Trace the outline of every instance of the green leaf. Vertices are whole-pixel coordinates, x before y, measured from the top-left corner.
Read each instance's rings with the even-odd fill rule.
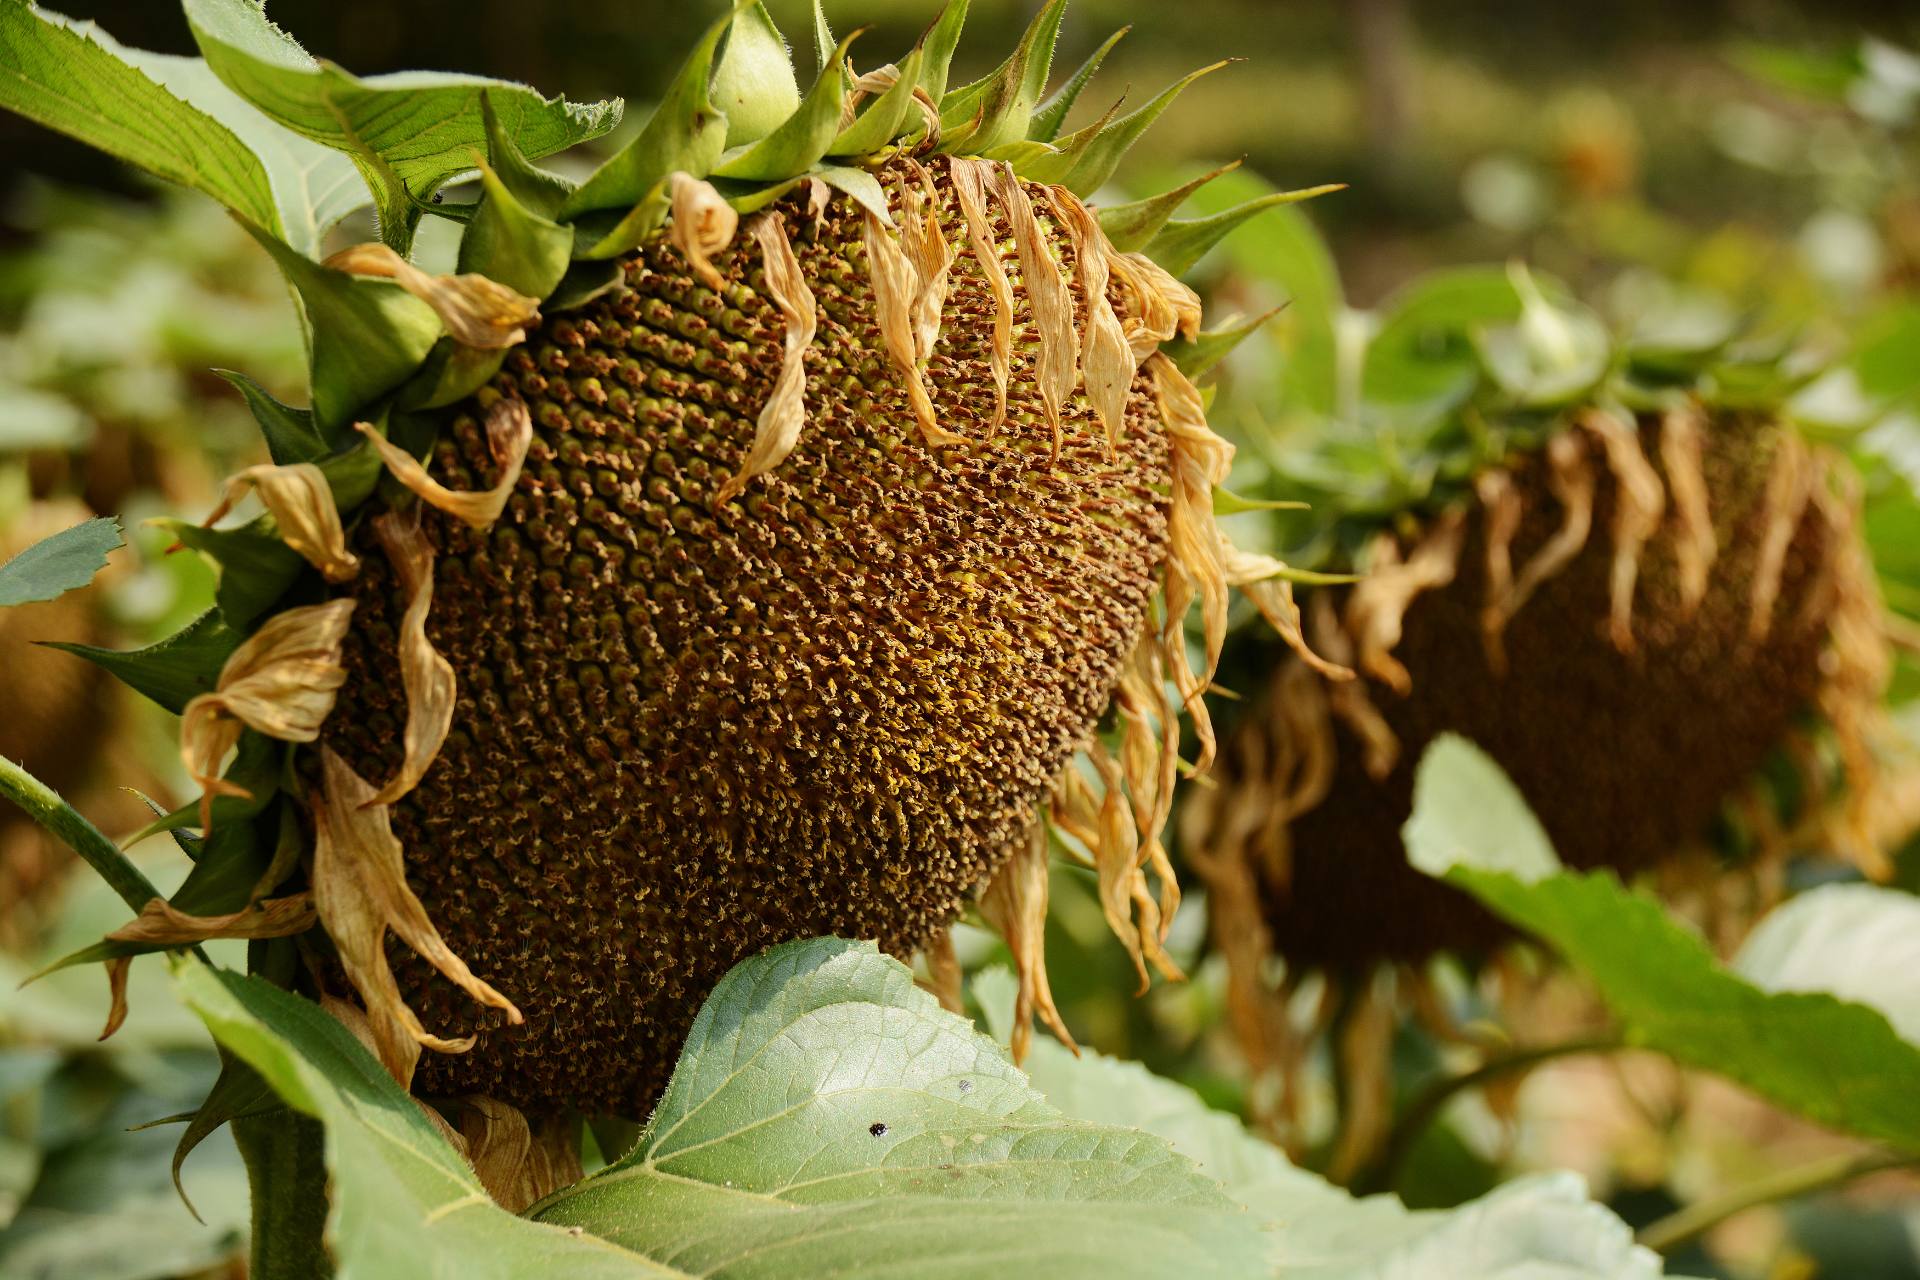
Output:
[[[725,45],[711,74],[711,90],[715,108],[725,116],[725,146],[731,148],[755,142],[773,133],[800,108],[801,97],[786,42],[760,0],[742,0],[727,21]],[[702,177],[706,170],[688,170]]]
[[[1685,1065],[1717,1073],[1814,1122],[1920,1152],[1920,1047],[1901,1039],[1880,1011],[1824,993],[1766,991],[1719,965],[1704,940],[1647,896],[1628,889],[1608,870],[1585,874],[1554,870],[1537,823],[1516,815],[1517,793],[1491,762],[1456,739],[1441,739],[1416,772],[1414,813],[1405,830],[1411,861],[1429,872],[1445,869],[1445,878],[1511,923],[1550,944],[1594,984],[1622,1026],[1626,1043],[1666,1054]]]
[[[359,277],[314,263],[267,236],[257,236],[302,299],[312,335],[310,380],[314,419],[322,439],[331,444],[343,443],[353,416],[412,377],[441,334],[442,324],[430,306],[390,281]]]
[[[226,623],[219,609],[210,609],[174,635],[139,650],[117,651],[69,642],[49,642],[49,646],[79,656],[102,667],[128,686],[177,715],[191,698],[213,690],[219,671],[244,637]]]
[[[0,795],[18,805],[27,816],[72,848],[104,879],[137,914],[158,892],[150,880],[126,858],[119,848],[62,798],[14,762],[0,755]]]
[[[713,23],[692,50],[641,132],[600,166],[563,204],[557,216],[569,222],[586,213],[625,209],[645,200],[675,169],[705,176],[718,162],[728,139],[728,120],[709,94],[716,50],[749,0],[744,0],[730,15]],[[625,248],[608,248],[604,242],[589,248],[587,256],[612,256]]]
[[[1293,204],[1344,189],[1346,184],[1327,184],[1318,187],[1269,193],[1229,209],[1201,218],[1186,220],[1170,220],[1154,235],[1145,248],[1146,254],[1174,276],[1182,275],[1214,246],[1253,217],[1271,208]]]
[[[25,3],[9,2],[0,6],[0,105],[179,184],[203,192],[261,226],[279,233],[279,220],[265,168],[242,140],[220,121],[186,104],[130,63],[130,53],[90,24],[75,24]]]
[[[715,177],[760,182],[776,182],[803,174],[825,155],[840,130],[840,119],[847,86],[838,68],[854,40],[863,32],[856,30],[840,41],[831,63],[819,73],[815,83],[797,110],[770,133],[714,168]]]
[[[940,102],[943,137],[940,150],[954,154],[983,155],[998,147],[1027,138],[1033,112],[1045,88],[1066,0],[1049,0],[1028,27],[1015,51],[988,77],[953,92]]]
[[[284,1107],[278,1097],[258,1074],[244,1063],[223,1050],[220,1054],[221,1070],[213,1086],[189,1120],[175,1147],[171,1164],[172,1179],[179,1197],[191,1210],[194,1206],[181,1179],[186,1158],[205,1140],[231,1121],[265,1114]]]
[[[526,155],[535,159],[604,133],[617,124],[623,107],[618,101],[581,105],[545,98],[528,87],[480,77],[432,72],[404,72],[362,79],[310,55],[267,19],[261,0],[182,0],[189,22],[207,64],[229,87],[282,126],[350,157],[373,193],[383,239],[398,251],[406,252],[421,208],[445,181],[473,167],[473,151],[487,144],[481,94],[488,95],[504,129]]]
[[[1290,1280],[1459,1280],[1551,1275],[1559,1280],[1651,1280],[1661,1273],[1657,1256],[1634,1245],[1631,1230],[1607,1209],[1589,1200],[1578,1176],[1562,1173],[1522,1178],[1473,1203],[1444,1213],[1409,1211],[1392,1195],[1358,1198],[1289,1162],[1276,1147],[1255,1137],[1233,1117],[1214,1110],[1188,1088],[1150,1073],[1142,1065],[1083,1050],[1078,1057],[1047,1036],[1035,1036],[1025,1069],[1034,1086],[1068,1116],[1096,1123],[1135,1126],[1164,1139],[1223,1183],[1228,1194],[1246,1207],[1266,1236],[1272,1273]],[[1000,1039],[1010,1026],[1015,984],[1010,974],[999,968],[975,977],[971,988]]]
[[[311,410],[294,408],[281,403],[245,374],[223,369],[212,370],[239,391],[259,425],[273,462],[281,465],[316,461],[327,454],[329,446],[315,427]]]
[[[1229,64],[1221,61],[1188,73],[1140,108],[1115,120],[1100,122],[1061,142],[1062,154],[1072,160],[1054,176],[1042,176],[1038,172],[1030,174],[1035,180],[1062,184],[1083,198],[1089,197],[1109,180],[1126,154],[1142,135],[1192,82]]]
[[[897,1274],[992,1274],[1014,1258],[1023,1272],[1053,1276],[1260,1275],[1260,1236],[1214,1185],[1160,1140],[1128,1129],[1071,1122],[1037,1096],[1003,1053],[915,986],[907,969],[869,945],[824,939],[779,946],[738,966],[711,994],[689,1036],[673,1080],[634,1153],[534,1208],[540,1221],[570,1225],[702,1275],[731,1277],[841,1274],[882,1260]]]
[[[1300,510],[1308,509],[1309,503],[1287,500],[1263,500],[1246,498],[1220,486],[1215,486],[1213,504],[1214,514],[1223,516],[1257,511]]]
[[[925,55],[924,46],[916,46],[899,66],[899,76],[894,85],[860,112],[858,117],[832,140],[825,153],[834,156],[860,157],[878,152],[900,134],[914,106],[913,94]]]
[[[524,207],[543,218],[554,219],[577,187],[576,183],[562,176],[537,167],[529,161],[506,129],[502,126],[489,94],[483,90],[481,97],[483,124],[486,130],[489,161],[499,180]]]
[[[1470,393],[1481,377],[1481,361],[1474,335],[1496,326],[1513,324],[1520,319],[1525,303],[1510,274],[1501,267],[1468,267],[1435,271],[1412,283],[1381,306],[1379,330],[1368,349],[1363,379],[1366,400],[1394,404],[1452,404]]]
[[[51,535],[26,548],[0,566],[0,607],[52,600],[67,592],[87,585],[106,566],[108,554],[125,545],[117,518],[97,517]]]
[[[1030,139],[1045,142],[1055,141],[1075,103],[1113,48],[1132,28],[1123,26],[1111,34],[1051,96],[1034,111],[1027,135]]]
[[[1920,970],[1920,897],[1874,884],[1826,884],[1799,894],[1768,913],[1743,942],[1731,965],[1732,970],[1766,992],[1822,991],[1877,1009],[1907,1042],[1920,1046],[1920,986],[1913,978]]]
[[[335,1197],[328,1241],[341,1277],[444,1275],[499,1277],[565,1275],[571,1280],[617,1280],[682,1274],[608,1244],[513,1216],[492,1203],[470,1168],[409,1097],[340,1023],[314,1004],[257,978],[247,978],[186,959],[176,962],[176,990],[226,1049],[249,1065],[289,1105],[325,1124],[326,1161],[332,1173]]]

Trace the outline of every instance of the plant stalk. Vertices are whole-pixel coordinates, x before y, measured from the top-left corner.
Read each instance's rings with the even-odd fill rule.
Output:
[[[0,795],[15,802],[28,816],[74,849],[119,895],[136,914],[155,898],[163,896],[146,876],[131,863],[116,844],[50,788],[13,761],[0,757]]]
[[[1639,1243],[1663,1254],[1691,1241],[1725,1221],[1752,1208],[1836,1188],[1860,1177],[1889,1169],[1920,1165],[1920,1159],[1908,1155],[1877,1152],[1836,1156],[1789,1169],[1681,1209],[1648,1225],[1637,1234]]]
[[[233,1135],[246,1163],[252,1204],[250,1280],[325,1280],[333,1275],[333,1265],[323,1240],[329,1204],[323,1130],[320,1122],[285,1107],[260,1114],[232,1119]]]

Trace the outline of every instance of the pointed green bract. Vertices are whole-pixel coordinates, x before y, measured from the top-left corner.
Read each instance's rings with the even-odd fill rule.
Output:
[[[1093,146],[1103,131],[1114,122],[1125,100],[1115,101],[1100,118],[1067,138],[1045,141],[1029,138],[995,149],[996,154],[1023,155],[1026,163],[1017,166],[1021,175],[1031,181],[1060,184]]]
[[[838,68],[852,43],[863,32],[855,30],[839,43],[829,66],[822,70],[801,106],[773,132],[713,169],[713,176],[763,182],[780,181],[803,173],[826,154],[837,133],[847,85]]]
[[[1127,152],[1140,137],[1193,81],[1229,64],[1223,61],[1193,71],[1172,84],[1144,106],[1116,120],[1105,120],[1080,132],[1086,135],[1083,144],[1063,146],[1063,154],[1071,152],[1071,159],[1057,176],[1048,176],[1037,180],[1059,183],[1083,198],[1089,197],[1110,179]]]
[[[1165,343],[1162,348],[1188,378],[1197,380],[1214,367],[1228,354],[1280,312],[1283,308],[1277,307],[1263,314],[1237,324],[1228,324],[1214,330],[1199,333],[1192,340],[1176,339]]]
[[[1239,168],[1243,162],[1236,160],[1202,175],[1166,192],[1137,201],[1102,207],[1095,211],[1103,231],[1114,248],[1122,252],[1142,251],[1194,192],[1214,180]]]
[[[543,97],[528,87],[480,77],[418,71],[361,79],[328,62],[317,61],[269,21],[259,0],[182,0],[189,22],[207,64],[228,86],[267,115],[297,133],[350,156],[374,195],[383,241],[405,253],[422,206],[445,181],[472,167],[472,151],[487,144],[480,96],[488,94],[503,126],[528,156],[543,156],[606,132],[619,121],[621,103],[578,105]]]
[[[262,516],[248,524],[229,530],[206,529],[188,522],[173,520],[158,521],[182,543],[206,556],[220,569],[215,597],[220,613],[231,628],[244,629],[255,619],[270,609],[298,576],[306,562],[282,542],[270,517]]]
[[[945,99],[952,55],[955,51],[968,14],[969,0],[948,0],[939,16],[923,36],[919,45],[926,51],[919,77],[919,86],[935,104],[941,104]]]
[[[181,713],[190,698],[213,691],[220,669],[244,637],[227,623],[218,609],[211,609],[174,635],[144,649],[117,651],[77,643],[52,641],[47,645],[93,662],[169,712]]]
[[[328,453],[328,446],[315,427],[311,410],[294,408],[278,401],[245,374],[230,370],[215,369],[216,373],[239,391],[260,428],[273,463],[281,465],[316,461]]]
[[[388,281],[356,277],[313,262],[266,235],[255,237],[270,252],[301,299],[311,331],[310,381],[315,424],[324,441],[343,441],[352,416],[411,377],[441,335],[441,322],[430,306]]]
[[[899,68],[899,78],[893,87],[867,105],[854,122],[833,139],[827,150],[828,155],[857,157],[871,154],[883,148],[899,134],[913,108],[913,94],[925,56],[924,46],[916,46]]]
[[[955,91],[940,102],[943,137],[942,150],[951,153],[985,155],[1006,144],[1026,139],[1033,112],[1046,85],[1066,0],[1050,0],[1028,28],[1015,51],[991,76]]]
[[[735,19],[731,15],[714,23],[696,44],[640,134],[594,172],[562,205],[556,217],[571,221],[588,212],[627,209],[646,199],[676,169],[702,176],[712,170],[727,143],[728,121],[708,92],[717,49]],[[590,248],[590,256],[609,256],[622,251],[604,239]]]
[[[544,298],[559,282],[570,264],[574,238],[572,231],[529,209],[512,194],[492,166],[481,162],[482,199],[461,240],[457,268],[462,273],[476,272],[531,298]]]
[[[1114,32],[1091,54],[1062,86],[1033,112],[1027,136],[1036,141],[1053,142],[1058,136],[1076,101],[1115,45],[1130,31],[1131,27],[1122,27]]]
[[[748,0],[734,8],[711,83],[712,100],[726,118],[725,147],[748,145],[770,135],[800,107],[801,96],[786,42],[760,0]]]
[[[1168,271],[1177,276],[1183,274],[1219,241],[1253,217],[1270,208],[1299,202],[1344,189],[1344,184],[1330,184],[1312,188],[1271,193],[1216,214],[1198,219],[1168,221],[1144,248],[1146,253]]]

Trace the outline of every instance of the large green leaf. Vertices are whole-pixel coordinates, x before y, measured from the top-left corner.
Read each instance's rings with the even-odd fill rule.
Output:
[[[1284,1280],[1514,1280],[1551,1275],[1558,1280],[1641,1280],[1661,1274],[1657,1256],[1634,1246],[1628,1226],[1587,1196],[1577,1175],[1558,1174],[1526,1178],[1451,1212],[1412,1212],[1390,1195],[1359,1198],[1290,1163],[1278,1149],[1250,1134],[1237,1119],[1212,1109],[1186,1086],[1155,1076],[1138,1064],[1084,1051],[1078,1057],[1050,1038],[1038,1036],[1024,1065],[1033,1085],[1068,1116],[1097,1123],[1132,1125],[1164,1139],[1223,1183],[1231,1196],[1248,1207],[1267,1237],[1272,1271]],[[972,988],[997,1036],[1005,1037],[1013,1005],[1014,981],[1005,970],[991,970],[975,978]]]
[[[1920,1047],[1903,1040],[1881,1011],[1824,992],[1768,991],[1720,966],[1704,941],[1651,898],[1624,887],[1609,870],[1582,875],[1539,862],[1539,850],[1512,827],[1513,786],[1494,762],[1462,739],[1443,735],[1422,760],[1416,778],[1415,811],[1404,832],[1413,864],[1445,877],[1515,925],[1544,939],[1595,984],[1621,1024],[1627,1043],[1665,1053],[1685,1065],[1716,1072],[1813,1121],[1920,1152]]]
[[[1053,1276],[1260,1275],[1261,1238],[1216,1186],[1159,1139],[1136,1131],[1069,1120],[1038,1096],[1001,1050],[914,986],[908,970],[869,945],[826,939],[780,946],[737,967],[715,990],[694,1025],[672,1083],[633,1153],[536,1209],[540,1220],[570,1225],[700,1274],[732,1277],[875,1273],[981,1275],[1005,1268]]]
[[[263,982],[180,959],[176,985],[224,1046],[260,1074],[288,1104],[323,1121],[336,1199],[329,1237],[343,1278],[395,1275],[627,1277],[695,1274],[722,1277],[874,1273],[980,1275],[1006,1268],[1085,1276],[1261,1276],[1261,1236],[1218,1187],[1160,1140],[1135,1131],[1069,1120],[1039,1098],[1000,1050],[915,987],[907,970],[869,945],[822,940],[779,947],[736,968],[704,1006],[666,1096],[633,1155],[542,1204],[530,1222],[495,1208],[463,1161],[361,1045],[318,1006]]]
[[[106,564],[109,553],[125,545],[117,519],[97,517],[51,535],[25,548],[0,566],[0,607],[51,600],[67,592],[87,585]]]
[[[275,125],[222,84],[201,60],[146,52],[120,45],[103,31],[27,5],[0,3],[0,104],[172,181],[201,191],[310,256],[317,253],[325,230],[369,198],[349,159]]]
[[[1734,971],[1765,991],[1824,991],[1878,1009],[1908,1042],[1920,1045],[1920,942],[1920,896],[1867,884],[1832,884],[1804,892],[1770,912],[1745,939],[1731,964]]]
[[[451,177],[474,168],[474,156],[488,147],[481,95],[486,93],[502,127],[528,159],[536,159],[606,132],[618,123],[623,105],[618,101],[581,105],[544,97],[528,87],[482,77],[434,72],[403,72],[361,79],[325,60],[315,60],[267,18],[261,0],[183,0],[187,16],[208,66],[235,92],[288,129],[349,156],[373,193],[384,240],[404,253],[423,204]]]

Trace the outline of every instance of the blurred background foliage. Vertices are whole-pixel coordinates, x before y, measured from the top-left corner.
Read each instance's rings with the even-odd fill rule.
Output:
[[[1200,80],[1144,139],[1129,170],[1145,182],[1244,157],[1247,171],[1202,194],[1208,208],[1255,189],[1347,182],[1352,189],[1246,227],[1198,269],[1215,316],[1260,313],[1324,286],[1323,312],[1372,308],[1433,267],[1525,259],[1620,325],[1706,297],[1762,326],[1873,355],[1835,395],[1884,404],[1920,393],[1920,16],[1912,0],[1627,0],[1585,5],[1496,0],[1075,0],[1059,58],[1077,63],[1114,27],[1132,25],[1100,80],[1138,101],[1192,67],[1223,56],[1246,60]],[[280,397],[299,398],[303,361],[293,309],[266,257],[209,202],[165,192],[16,117],[0,122],[0,558],[89,512],[123,514],[133,550],[85,594],[0,616],[0,750],[60,787],[109,832],[129,832],[145,819],[135,787],[167,807],[186,799],[166,717],[30,641],[58,637],[129,648],[167,634],[209,601],[211,575],[141,520],[208,510],[219,478],[253,457],[246,411],[214,368],[243,369]],[[190,1107],[217,1063],[191,1027],[170,1025],[165,995],[142,1001],[137,967],[133,1021],[106,1047],[91,1046],[107,993],[93,970],[63,973],[0,1005],[0,1273],[153,1277],[221,1272],[236,1255],[239,1168],[223,1138],[196,1153],[185,1175],[206,1227],[179,1211],[166,1175],[174,1133],[125,1129]],[[1466,1096],[1415,1148],[1394,1188],[1416,1206],[1460,1203],[1520,1169],[1573,1166],[1635,1223],[1833,1143],[1827,1135],[1660,1061],[1628,1057],[1558,1063],[1496,1096]],[[629,131],[646,119],[646,96],[719,5],[687,0],[410,0],[272,0],[271,12],[312,50],[363,74],[427,66],[516,78],[577,99],[627,96]],[[1205,951],[1205,902],[1191,899],[1168,947],[1193,979],[1133,999],[1133,969],[1108,934],[1088,874],[1060,869],[1048,936],[1053,988],[1082,1041],[1180,1079],[1228,1110],[1243,1106],[1235,1059],[1223,1036],[1222,966]],[[1898,1177],[1733,1223],[1672,1263],[1689,1275],[1778,1279],[1920,1276],[1920,1207]],[[101,929],[112,903],[33,830],[0,819],[0,988]],[[1920,615],[1920,421],[1911,408],[1880,415],[1873,430],[1871,535],[1890,604]],[[1259,449],[1316,423],[1286,416],[1303,338],[1298,305],[1231,358],[1221,383],[1218,425]],[[57,6],[148,49],[193,51],[176,7],[144,0],[70,0]],[[848,0],[828,7],[839,25],[874,23],[853,57],[862,67],[909,42],[936,8],[931,0]],[[1036,0],[976,0],[956,74],[975,75],[1030,17]],[[1451,1050],[1403,1029],[1394,1062],[1410,1093]],[[1577,983],[1547,980],[1536,1000],[1571,1027],[1593,1012]],[[987,934],[962,931],[962,956],[973,967],[1006,959]],[[805,0],[768,0],[787,32],[807,31]],[[1332,1113],[1337,1082],[1322,1071],[1307,1110]],[[96,1237],[102,1213],[133,1223],[134,1236]],[[174,854],[160,839],[141,849],[158,878]],[[1906,851],[1903,876],[1920,889],[1920,852]],[[1098,87],[1079,112],[1105,110]]]

